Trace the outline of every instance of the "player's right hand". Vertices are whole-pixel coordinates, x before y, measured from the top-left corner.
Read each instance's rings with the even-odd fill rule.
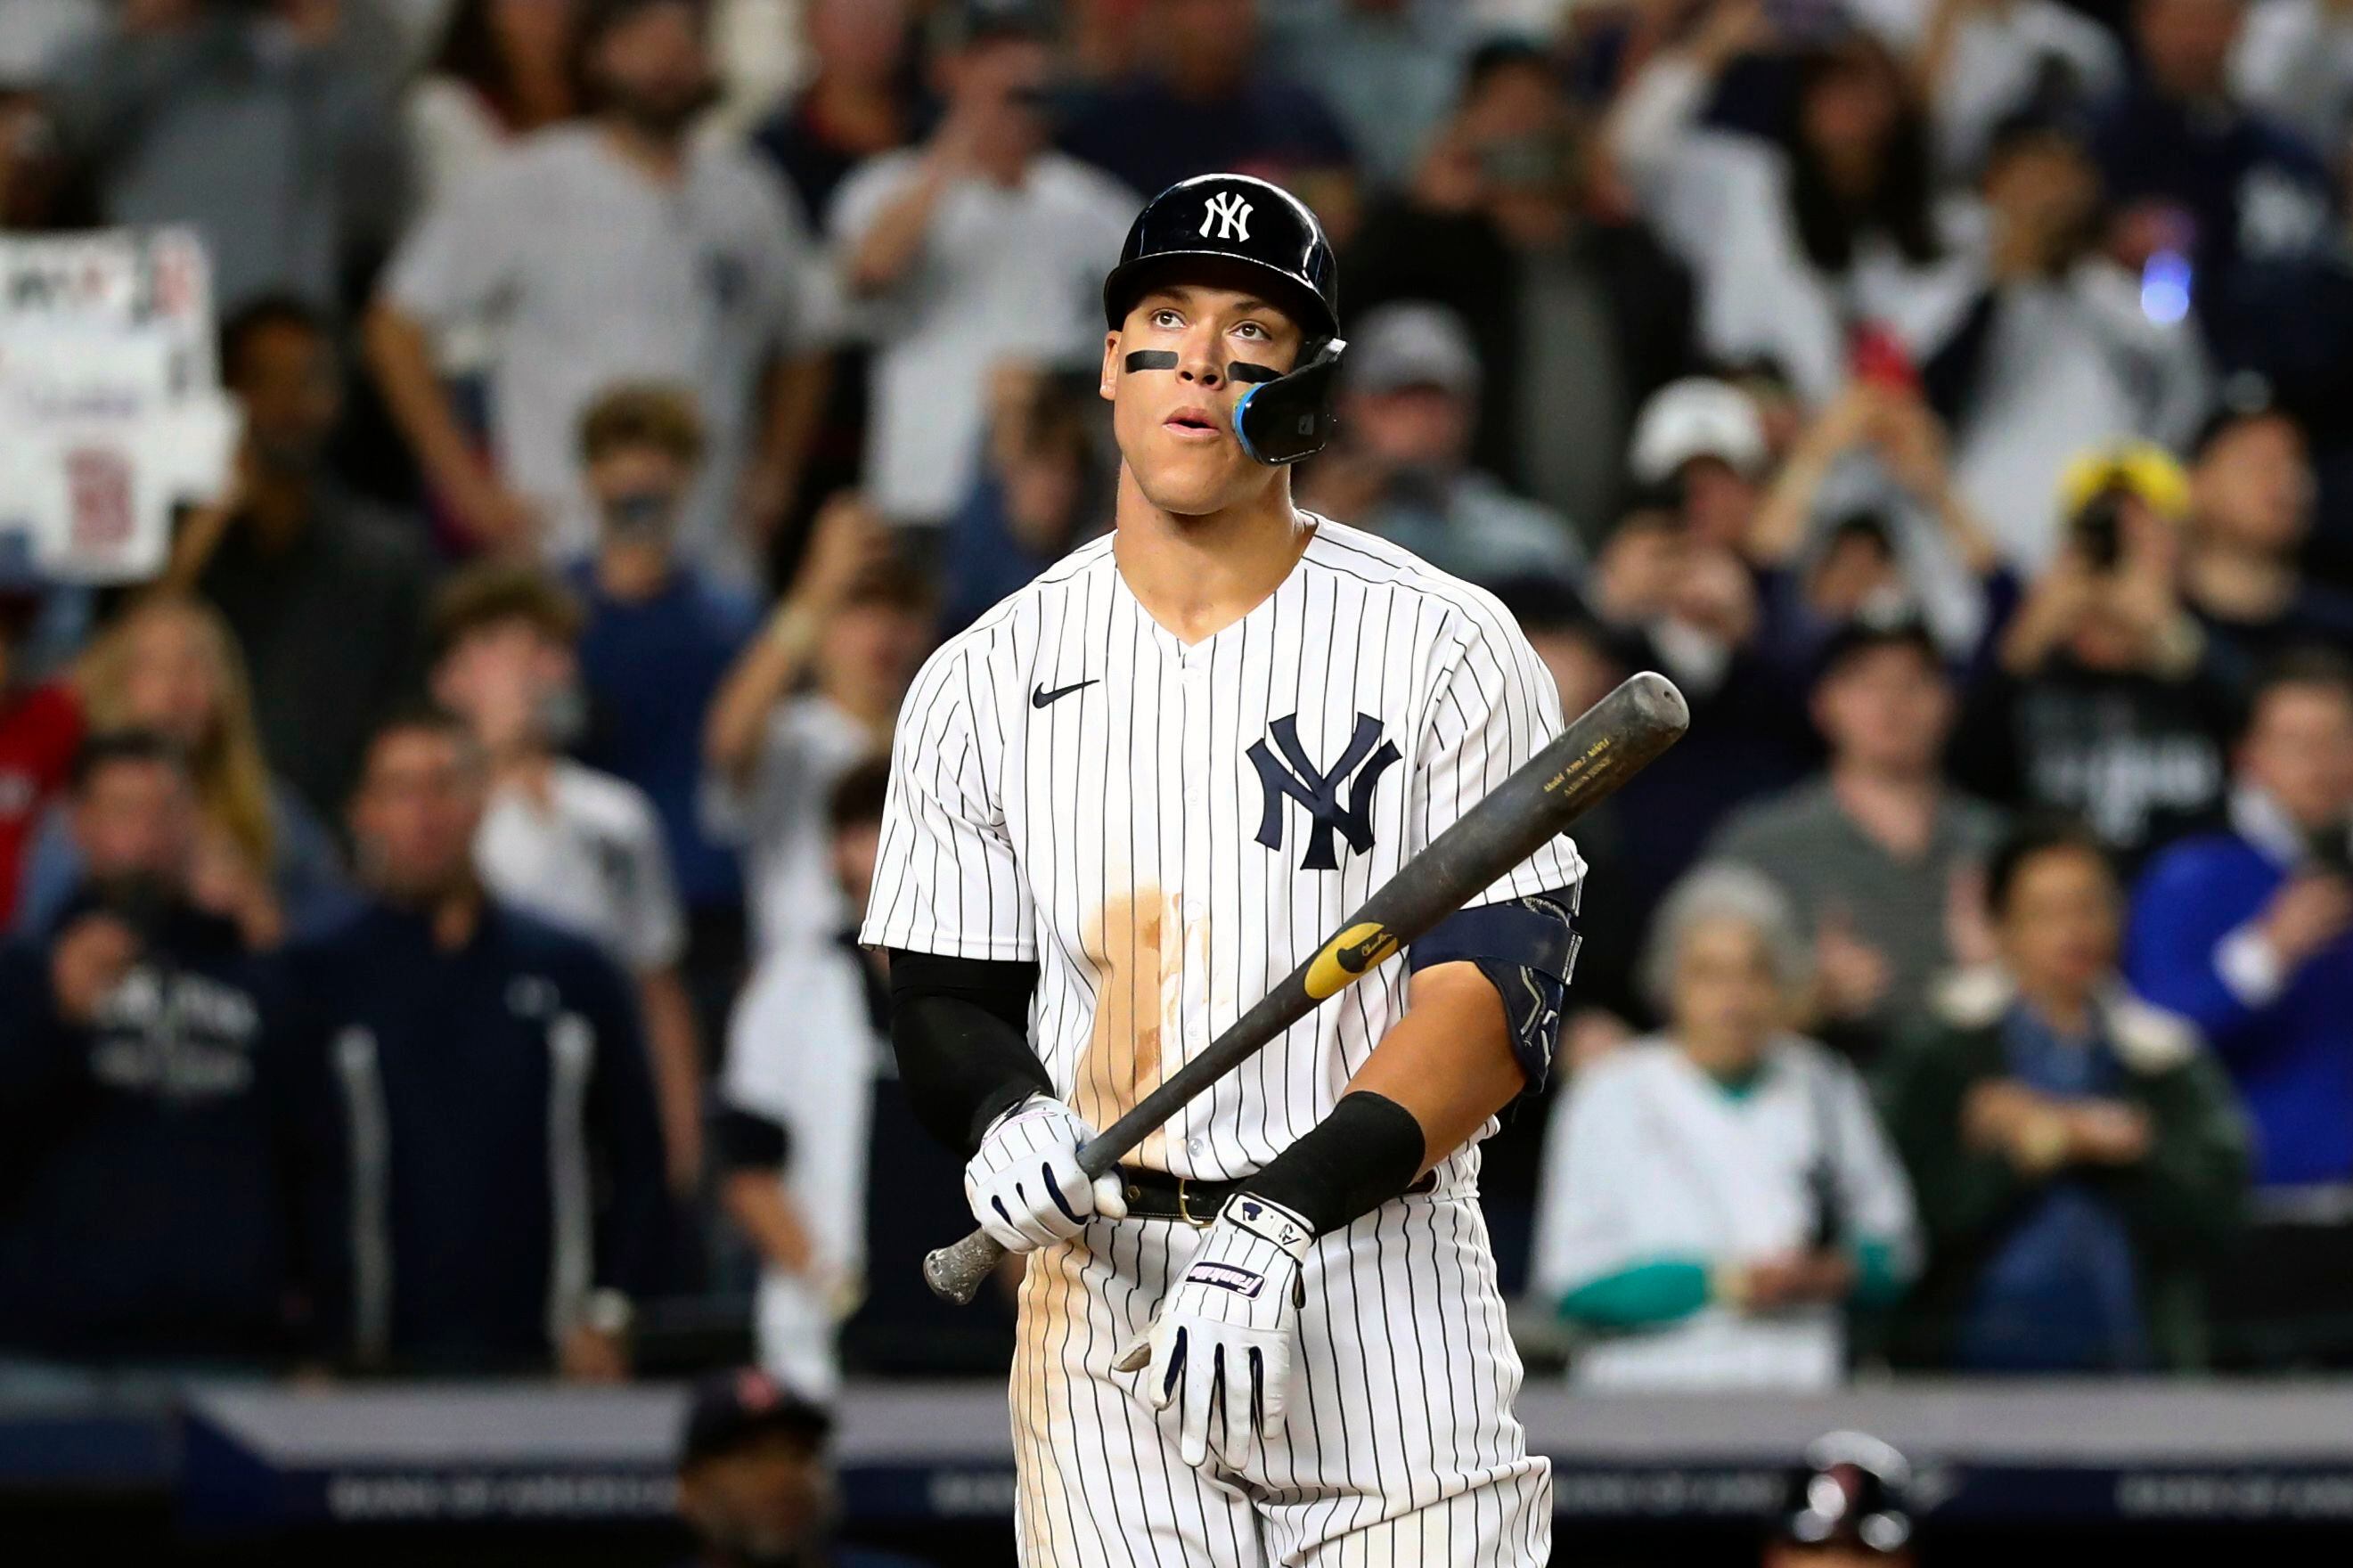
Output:
[[[1018,1254],[1076,1236],[1093,1217],[1124,1218],[1127,1210],[1116,1174],[1090,1179],[1077,1163],[1076,1152],[1096,1131],[1066,1105],[1039,1094],[1006,1114],[992,1126],[965,1170],[965,1189],[976,1222],[1008,1252]]]

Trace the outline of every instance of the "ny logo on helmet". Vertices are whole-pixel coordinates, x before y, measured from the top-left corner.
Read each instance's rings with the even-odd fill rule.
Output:
[[[1318,770],[1306,755],[1297,734],[1295,714],[1273,721],[1271,730],[1281,760],[1261,738],[1246,752],[1258,773],[1264,791],[1263,809],[1256,841],[1270,850],[1282,849],[1284,824],[1283,802],[1287,797],[1305,809],[1311,821],[1301,870],[1335,869],[1335,835],[1345,839],[1352,851],[1362,854],[1375,842],[1370,816],[1373,795],[1381,775],[1402,758],[1394,742],[1383,738],[1384,725],[1375,717],[1359,712],[1352,737],[1337,761],[1327,770]],[[1349,789],[1347,802],[1339,800],[1344,784]]]
[[[1211,237],[1213,225],[1217,230],[1214,237],[1222,240],[1250,241],[1248,221],[1253,209],[1250,204],[1238,191],[1212,195],[1208,203],[1198,233],[1202,237]]]

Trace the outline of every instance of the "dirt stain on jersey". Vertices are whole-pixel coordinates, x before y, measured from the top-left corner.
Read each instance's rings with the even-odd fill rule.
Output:
[[[1077,1068],[1073,1108],[1098,1131],[1109,1126],[1162,1082],[1163,995],[1176,962],[1175,932],[1166,900],[1157,886],[1145,886],[1108,900],[1082,931],[1082,945],[1097,975],[1097,1002],[1090,1037]],[[1131,1158],[1137,1163],[1165,1167],[1166,1129],[1152,1132]]]

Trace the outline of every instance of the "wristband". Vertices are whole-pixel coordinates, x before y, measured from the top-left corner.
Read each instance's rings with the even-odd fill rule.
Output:
[[[1245,1190],[1298,1214],[1319,1236],[1336,1229],[1405,1192],[1419,1178],[1428,1146],[1421,1125],[1408,1109],[1377,1093],[1356,1091],[1344,1095],[1333,1112],[1256,1174],[1244,1180]]]

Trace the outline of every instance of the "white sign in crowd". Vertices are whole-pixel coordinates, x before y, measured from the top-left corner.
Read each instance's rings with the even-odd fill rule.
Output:
[[[174,507],[213,500],[226,489],[237,435],[237,413],[218,384],[208,264],[200,241],[188,230],[163,228],[0,239],[0,557],[58,582],[106,584],[154,576],[166,562]]]

